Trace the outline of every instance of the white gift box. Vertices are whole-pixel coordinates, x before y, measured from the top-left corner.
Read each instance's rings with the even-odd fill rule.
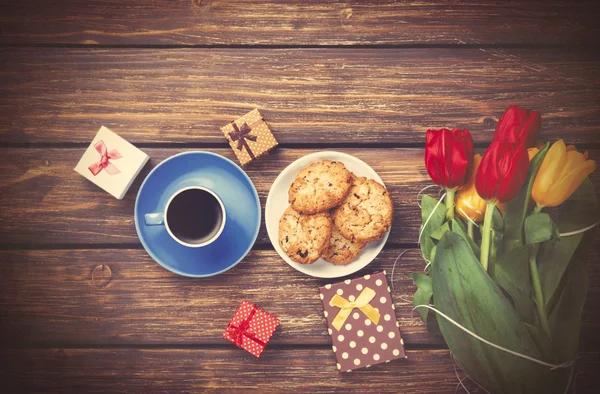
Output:
[[[118,199],[122,199],[143,167],[149,159],[149,156],[133,145],[107,128],[102,126],[76,166],[74,170]]]

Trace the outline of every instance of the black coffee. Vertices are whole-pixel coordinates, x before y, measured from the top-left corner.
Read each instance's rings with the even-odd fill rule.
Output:
[[[167,219],[169,227],[175,237],[184,242],[191,244],[201,244],[210,240],[217,234],[221,226],[223,219],[223,214],[218,200],[210,193],[206,191],[198,189],[189,189],[180,193],[174,197],[169,206],[167,212]]]

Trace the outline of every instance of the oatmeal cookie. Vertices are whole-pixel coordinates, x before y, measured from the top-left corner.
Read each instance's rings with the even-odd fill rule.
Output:
[[[342,163],[328,160],[324,160],[313,163],[300,171],[292,183],[289,190],[289,202],[296,211],[307,214],[312,214],[325,211],[338,205],[346,196],[350,190],[352,175]]]
[[[283,250],[293,261],[304,264],[310,264],[318,260],[322,253],[326,250],[329,245],[332,229],[331,217],[328,212],[309,215],[296,212],[291,206],[286,209],[279,222],[279,243]]]
[[[333,220],[335,226],[345,238],[355,241],[362,242],[371,242],[380,239],[389,229],[392,223],[393,213],[393,204],[389,193],[384,186],[373,180],[368,179],[364,177],[353,177],[353,183],[350,191],[348,195],[340,205],[333,213]]]
[[[361,252],[365,245],[364,243],[351,241],[342,236],[338,229],[334,226],[332,230],[329,246],[321,256],[324,260],[337,265],[344,265],[353,261]]]

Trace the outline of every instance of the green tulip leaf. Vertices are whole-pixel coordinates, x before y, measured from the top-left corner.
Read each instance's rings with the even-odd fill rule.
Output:
[[[413,282],[418,288],[413,297],[413,306],[422,305],[429,305],[433,294],[432,286],[431,277],[421,273],[413,273],[408,276],[413,280]],[[418,308],[417,311],[420,315],[423,321],[427,324],[429,309],[425,308]]]
[[[583,237],[583,234],[577,234],[572,236],[555,239],[541,244],[537,257],[539,275],[547,313],[551,313],[557,300],[559,285],[567,268]]]
[[[575,231],[585,228],[597,222],[600,218],[600,212],[595,189],[593,184],[587,177],[568,200],[561,204],[560,209],[551,213],[559,229],[563,233]]]
[[[539,322],[535,325],[524,322],[525,327],[526,326],[541,352],[543,353],[545,359],[550,360],[552,363],[559,364],[559,358],[558,358],[555,350],[555,346],[544,330],[541,326]]]
[[[503,244],[504,250],[509,250],[522,245],[524,241],[522,231],[524,220],[530,208],[531,196],[531,192],[536,175],[546,154],[550,147],[549,142],[531,159],[528,170],[527,180],[518,195],[512,200],[507,203],[505,218],[505,230]]]
[[[551,314],[562,291],[561,283],[568,266],[585,235],[590,234],[593,230],[576,234],[561,236],[541,244],[537,259],[540,278],[546,306],[547,314]],[[598,204],[595,190],[590,180],[586,179],[570,198],[557,210],[551,211],[551,215],[554,220],[559,231],[563,234],[583,229],[598,220]]]
[[[497,345],[539,360],[544,358],[536,343],[517,313],[500,289],[484,270],[466,241],[456,233],[446,232],[438,244],[435,260],[431,269],[434,301],[436,308],[467,329]],[[538,364],[493,347],[473,337],[454,325],[442,316],[438,315],[437,319],[443,336],[457,361],[470,376],[485,387],[491,393],[559,393],[560,384],[564,381],[563,390],[568,376],[561,371],[557,372]]]
[[[504,216],[503,216],[501,211],[499,210],[497,206],[494,206],[494,211],[492,217],[492,228],[497,232],[504,233],[505,223]]]
[[[525,220],[524,226],[525,236],[525,243],[528,244],[541,243],[549,240],[553,238],[555,233],[554,229],[555,227],[554,223],[547,213],[539,213],[528,216]]]
[[[429,257],[429,262],[433,262],[435,258],[436,248],[436,246],[434,246],[431,250]]]
[[[469,237],[466,229],[461,221],[457,219],[453,219],[452,224],[452,231],[458,234],[465,240],[466,240],[476,256],[480,256],[480,248],[474,240]]]
[[[431,250],[435,245],[434,241],[432,240],[430,236],[443,225],[446,219],[446,205],[442,202],[437,205],[439,201],[427,195],[423,195],[421,202],[422,218],[422,225],[420,239],[420,246],[422,255],[426,257],[431,255]],[[427,221],[427,225],[424,228],[423,226]]]
[[[444,224],[432,233],[431,233],[430,237],[437,241],[439,241],[445,232],[450,230],[449,222],[445,222]]]
[[[588,234],[574,255],[564,275],[562,291],[558,298],[557,304],[549,318],[549,322],[552,335],[553,342],[557,349],[561,362],[568,362],[574,359],[578,350],[581,319],[588,288],[587,245],[593,239],[592,234]]]
[[[442,339],[442,335],[437,320],[435,313],[431,313],[428,318],[427,323],[427,329],[429,334],[438,336],[440,340]],[[421,309],[426,309],[424,308],[418,308]]]
[[[534,315],[532,299],[532,290],[528,259],[528,246],[521,246],[511,250],[499,257],[496,261],[496,279],[499,285],[509,294],[512,299],[514,307],[520,318],[525,322],[534,323]]]

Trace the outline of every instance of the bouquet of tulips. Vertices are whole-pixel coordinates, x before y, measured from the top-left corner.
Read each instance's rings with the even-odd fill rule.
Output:
[[[428,273],[415,273],[410,276],[418,287],[413,299],[415,308],[431,330],[440,330],[457,363],[469,377],[490,393],[563,393],[568,391],[575,366],[582,312],[588,288],[586,245],[592,237],[592,230],[598,222],[598,206],[595,190],[588,177],[596,169],[596,163],[561,140],[544,144],[537,139],[541,123],[540,113],[512,105],[498,121],[493,140],[483,155],[474,155],[471,136],[468,130],[454,129],[428,130],[425,157],[426,168],[433,181],[446,191],[439,201],[425,194],[421,200],[422,222],[419,238],[421,252],[428,265]]]

